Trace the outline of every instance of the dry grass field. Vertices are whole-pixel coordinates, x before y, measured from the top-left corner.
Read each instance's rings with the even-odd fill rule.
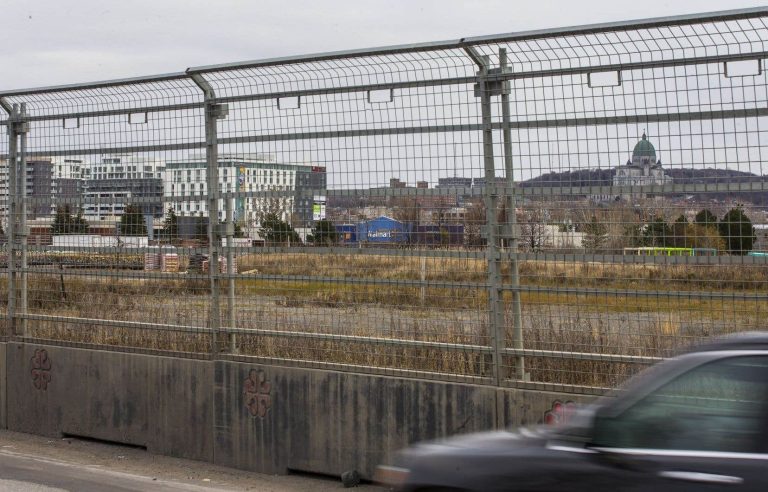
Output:
[[[399,346],[382,342],[387,339],[412,340],[490,346],[486,261],[472,258],[428,258],[423,262],[418,256],[320,255],[304,251],[294,254],[255,254],[238,257],[239,276],[235,282],[234,319],[229,320],[226,301],[227,281],[221,281],[220,311],[223,325],[240,329],[271,330],[275,333],[239,333],[234,341],[237,353],[265,357],[478,376],[490,376],[491,355],[469,350],[449,351],[438,348]],[[687,345],[718,334],[763,328],[768,306],[761,298],[768,292],[768,266],[629,265],[600,263],[521,262],[520,266],[522,318],[525,348],[532,349],[662,357]],[[56,322],[28,320],[28,335],[34,338],[177,352],[206,353],[211,351],[210,318],[210,282],[203,277],[182,273],[142,279],[141,271],[93,268],[109,264],[109,258],[78,256],[68,257],[64,271],[48,265],[48,271],[29,275],[29,313],[56,316]],[[613,387],[641,365],[561,358],[525,357],[532,381]],[[149,327],[116,327],[98,320],[156,323],[188,331],[156,330]],[[282,336],[282,332],[368,337],[375,340],[319,339],[306,336]],[[508,347],[512,337],[511,290],[503,294]],[[130,267],[138,260],[124,255],[116,264]],[[509,264],[502,265],[503,283],[510,285]],[[423,276],[431,284],[424,288],[414,282]],[[574,292],[575,288],[595,289],[592,293]],[[230,340],[222,335],[222,345],[228,349]]]

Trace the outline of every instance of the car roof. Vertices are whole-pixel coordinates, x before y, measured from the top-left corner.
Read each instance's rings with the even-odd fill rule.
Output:
[[[691,351],[695,352],[708,351],[731,350],[768,349],[768,332],[750,331],[752,332],[743,332],[720,337],[716,337],[708,340],[702,344],[693,348]]]

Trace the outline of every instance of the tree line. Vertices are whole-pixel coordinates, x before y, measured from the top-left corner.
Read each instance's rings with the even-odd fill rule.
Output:
[[[624,232],[630,246],[638,247],[708,248],[727,252],[733,255],[744,255],[753,249],[756,239],[755,228],[741,205],[731,209],[720,219],[708,209],[703,209],[695,215],[692,223],[682,214],[670,223],[661,215],[655,214],[643,223],[626,225]],[[582,246],[587,250],[596,252],[604,250],[608,239],[608,226],[594,214],[582,227],[583,237]]]

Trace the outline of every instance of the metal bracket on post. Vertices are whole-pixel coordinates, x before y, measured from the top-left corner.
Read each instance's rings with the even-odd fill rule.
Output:
[[[219,218],[219,201],[220,197],[218,171],[218,154],[217,121],[227,117],[229,110],[228,105],[216,102],[215,92],[206,79],[200,73],[190,73],[190,77],[193,81],[202,91],[204,95],[205,113],[206,167],[208,195],[208,222],[209,272],[211,299],[211,305],[208,325],[212,331],[212,340],[211,349],[213,359],[217,358],[220,352],[219,339],[219,333],[222,325],[220,305],[220,284],[221,276],[219,270],[221,243],[222,233],[226,234],[227,230],[222,230],[218,222]],[[234,284],[230,281],[228,292],[229,322],[231,326],[234,319],[231,315],[234,297]],[[234,341],[230,340],[230,347],[235,345]],[[228,273],[231,268],[228,260]],[[228,240],[228,246],[232,242]]]

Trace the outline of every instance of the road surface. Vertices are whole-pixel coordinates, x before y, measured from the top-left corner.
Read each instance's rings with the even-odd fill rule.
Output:
[[[264,475],[217,466],[207,463],[157,456],[140,449],[76,439],[53,439],[0,430],[0,491],[55,492],[66,491],[91,492],[108,490],[112,492],[141,491],[180,492],[205,492],[243,490],[274,492],[314,492],[339,491],[343,487],[338,479],[296,475],[280,476]],[[370,485],[363,485],[352,490],[363,492],[383,492],[387,489]]]

